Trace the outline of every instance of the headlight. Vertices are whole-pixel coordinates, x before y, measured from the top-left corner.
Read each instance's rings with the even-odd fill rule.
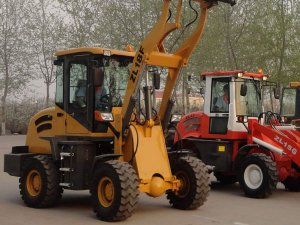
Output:
[[[102,121],[109,122],[110,122],[114,121],[113,114],[111,113],[101,113],[101,115]]]
[[[180,121],[182,117],[182,115],[178,114],[173,114],[171,117],[171,121],[169,122],[174,123],[175,123]]]

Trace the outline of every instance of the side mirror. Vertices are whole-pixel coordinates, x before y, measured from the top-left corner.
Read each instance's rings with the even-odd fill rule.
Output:
[[[102,68],[100,67],[94,67],[93,72],[94,70],[94,85],[95,87],[102,86],[104,81],[104,72]]]
[[[156,90],[159,90],[160,88],[160,74],[155,72],[154,74],[153,72],[153,85]]]
[[[99,60],[92,60],[92,66],[93,68],[97,68],[100,67],[100,63]]]
[[[280,88],[281,87],[277,86],[273,89],[274,94],[274,98],[277,99],[281,98],[280,97]]]
[[[248,117],[246,116],[237,116],[237,122],[240,123],[248,123]]]
[[[241,86],[240,93],[241,96],[246,96],[247,94],[247,85],[246,84],[242,84]]]
[[[63,59],[55,59],[53,62],[54,65],[57,66],[61,66],[63,62]]]
[[[205,89],[202,87],[200,87],[200,94],[203,95],[205,94]]]
[[[109,67],[110,65],[110,60],[111,60],[110,56],[104,56],[103,59],[103,64],[105,67]]]

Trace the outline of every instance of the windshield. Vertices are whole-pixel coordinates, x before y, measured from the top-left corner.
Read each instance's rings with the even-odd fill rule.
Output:
[[[295,114],[296,95],[296,89],[289,88],[285,88],[283,91],[283,94],[281,106],[281,115],[288,116],[294,116]]]
[[[95,87],[95,109],[104,112],[110,112],[113,107],[121,107],[123,103],[123,100],[127,86],[127,83],[133,58],[129,57],[121,56],[112,56],[103,59],[103,64],[100,69],[101,73],[99,76],[104,76],[103,81],[100,85]]]
[[[235,92],[236,98],[236,114],[239,115],[243,115],[251,117],[258,117],[258,115],[262,112],[261,93],[261,88],[260,81],[256,80],[244,79],[238,79],[236,82],[236,94]],[[247,91],[246,96],[241,96],[240,92],[242,84],[246,85],[247,87]]]

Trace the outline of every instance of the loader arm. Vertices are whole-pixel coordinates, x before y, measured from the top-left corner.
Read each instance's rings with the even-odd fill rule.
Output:
[[[128,80],[127,87],[121,112],[122,120],[122,133],[124,133],[122,140],[122,146],[115,148],[115,153],[122,154],[125,162],[132,162],[140,181],[139,190],[151,196],[156,197],[160,196],[168,190],[172,190],[175,193],[184,186],[178,178],[172,173],[168,154],[165,143],[164,132],[172,107],[172,92],[178,80],[182,67],[186,66],[191,55],[202,35],[207,15],[207,10],[219,1],[213,0],[193,0],[199,4],[201,15],[197,26],[193,34],[173,53],[167,53],[163,45],[166,38],[171,32],[179,28],[182,8],[182,0],[178,0],[176,14],[174,23],[168,20],[171,0],[164,0],[162,12],[160,17],[152,29],[142,42],[135,55]],[[152,111],[151,90],[152,88],[149,83],[148,65],[168,68],[168,74],[163,96],[163,101],[158,116],[152,116]],[[140,120],[139,116],[132,117],[137,99],[137,93],[141,85],[143,78],[146,78],[143,86],[144,96],[145,116]]]
[[[257,121],[253,121],[248,125],[250,125],[251,135],[249,141],[252,141],[274,152],[281,154],[286,155],[300,168],[300,133],[292,128],[293,127],[287,128],[281,128],[281,130],[279,125],[278,130],[274,129],[270,126],[261,125]]]
[[[165,52],[163,45],[163,42],[168,35],[173,31],[180,28],[180,22],[182,7],[182,0],[178,0],[176,17],[174,23],[168,22],[168,19],[171,0],[164,0],[163,5],[162,13],[158,21],[142,42],[135,55],[130,73],[130,75],[122,109],[122,126],[123,130],[128,126],[134,107],[136,101],[135,97],[143,77],[147,65],[166,67],[169,69],[166,85],[159,113],[160,118],[163,122],[163,129],[169,118],[167,111],[170,111],[171,105],[170,105],[172,93],[180,74],[181,68],[187,65],[189,59],[198,42],[200,39],[204,29],[207,15],[207,10],[219,1],[213,0],[192,0],[198,3],[201,10],[201,15],[197,26],[194,32],[173,54]],[[224,2],[231,4],[235,1],[229,0],[224,0]]]

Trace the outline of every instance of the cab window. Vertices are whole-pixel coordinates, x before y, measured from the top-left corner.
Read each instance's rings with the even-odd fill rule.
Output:
[[[282,103],[281,114],[287,116],[293,116],[295,115],[295,111],[296,95],[296,89],[284,89],[282,100]]]
[[[70,75],[69,79],[70,84],[69,89],[69,103],[71,107],[78,108],[85,108],[87,104],[87,65],[78,63],[71,63],[70,66]]]
[[[227,79],[217,78],[219,79],[213,79],[212,81],[211,106],[210,108],[211,112],[217,112],[228,113],[229,111],[229,101],[230,103],[229,94],[229,80]]]
[[[55,104],[61,108],[63,108],[63,76],[63,64],[62,62],[57,65],[56,66],[56,85],[55,100]]]

